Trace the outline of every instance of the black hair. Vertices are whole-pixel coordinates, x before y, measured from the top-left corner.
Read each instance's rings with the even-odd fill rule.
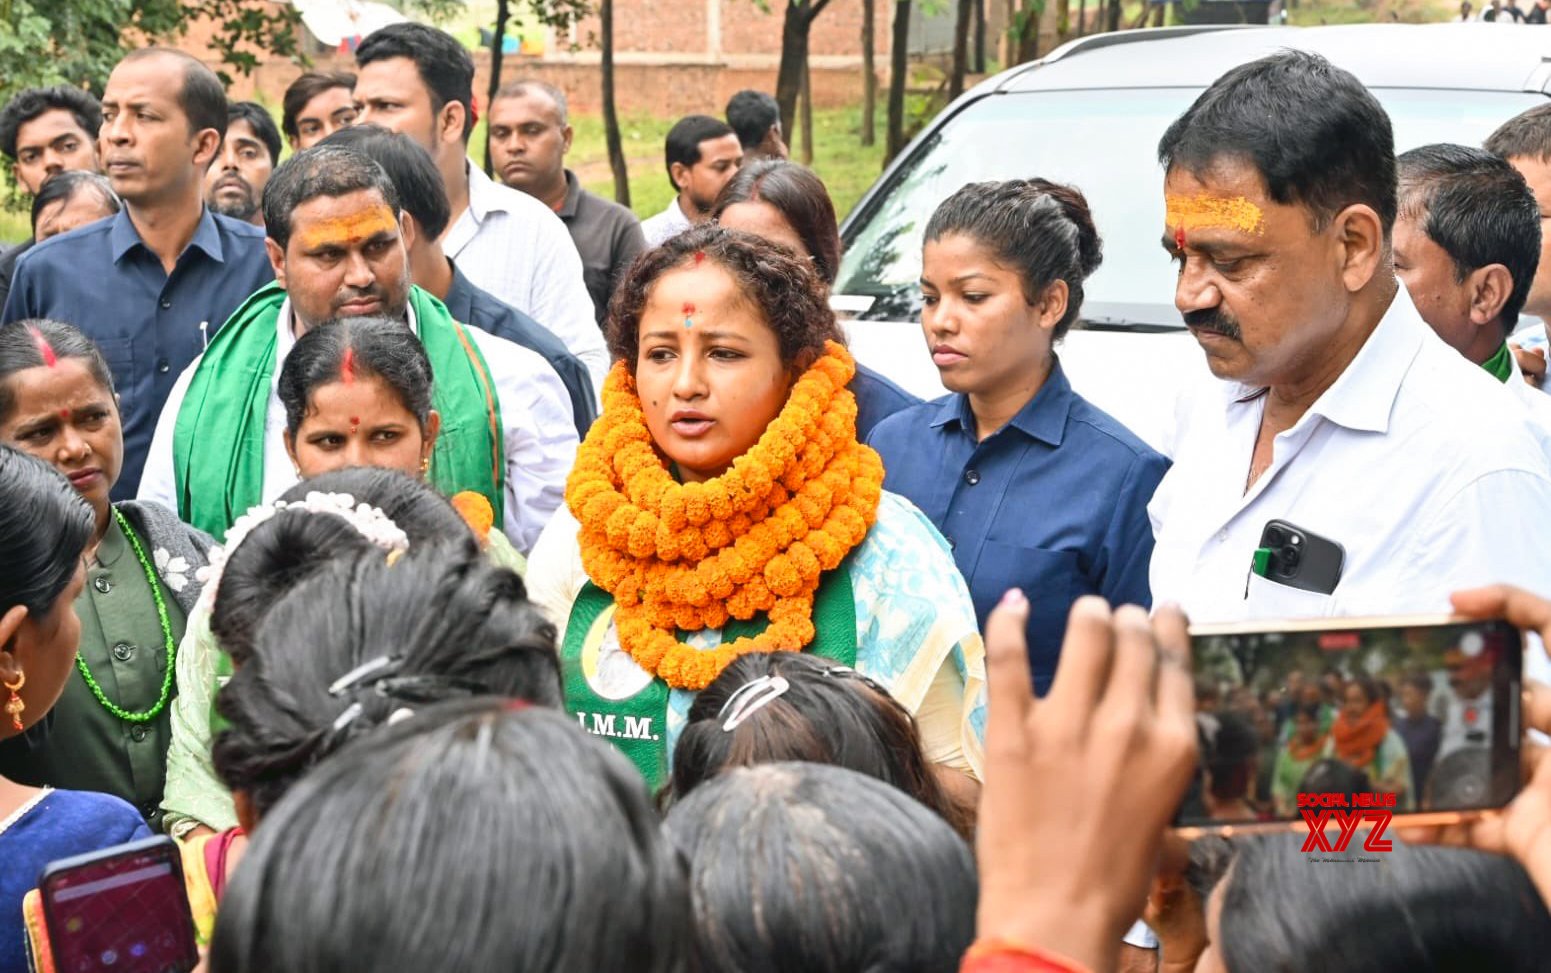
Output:
[[[187,121],[190,135],[206,129],[214,129],[222,139],[225,135],[228,116],[228,101],[224,87],[216,73],[194,56],[178,49],[165,47],[148,47],[131,51],[122,59],[121,64],[154,57],[168,57],[181,62],[183,69],[182,84],[178,91],[176,101]]]
[[[568,124],[569,106],[565,92],[557,86],[537,79],[520,79],[504,84],[497,92],[494,101],[498,101],[504,98],[512,98],[524,96],[533,91],[538,91],[551,100],[556,108],[559,123],[562,128]]]
[[[352,377],[363,374],[380,378],[408,412],[415,416],[424,432],[432,410],[433,381],[431,364],[423,346],[404,321],[379,316],[331,321],[307,331],[297,342],[282,367],[276,391],[285,410],[287,429],[294,438],[311,406],[312,395],[318,387],[343,380],[347,365]]]
[[[720,192],[712,211],[712,219],[717,221],[729,206],[745,202],[764,202],[777,210],[802,241],[819,277],[831,286],[836,279],[843,250],[833,203],[823,182],[809,168],[784,160],[763,160],[740,168]]]
[[[383,970],[548,971],[637,971],[641,973],[680,973],[692,934],[683,869],[660,829],[640,773],[607,743],[588,736],[562,713],[486,698],[440,703],[360,740],[307,775],[265,818],[222,900],[209,955],[211,973],[376,973]]]
[[[361,191],[377,191],[397,219],[401,209],[399,198],[393,183],[381,166],[369,157],[349,148],[319,144],[295,154],[275,170],[264,190],[262,202],[267,234],[283,250],[287,248],[291,233],[291,216],[295,209],[313,199],[321,197],[337,198]]]
[[[1354,804],[1356,795],[1374,793],[1372,782],[1366,772],[1334,757],[1326,757],[1315,761],[1305,772],[1297,788],[1297,793],[1333,793],[1345,795],[1349,806]]]
[[[939,814],[967,839],[973,836],[973,815],[949,799],[924,755],[916,719],[880,685],[851,669],[806,653],[749,653],[736,658],[694,699],[673,753],[672,797],[680,799],[730,767],[797,760],[845,767],[891,784]],[[787,681],[789,688],[772,702],[759,709],[731,731],[724,730],[723,710],[733,695],[755,679],[778,675]]]
[[[50,87],[30,88],[22,90],[12,97],[0,111],[0,152],[12,161],[16,160],[19,128],[51,110],[64,110],[70,113],[90,141],[96,141],[102,122],[101,104],[97,98],[83,89],[68,84]]]
[[[780,125],[780,110],[778,101],[768,93],[750,89],[746,89],[735,93],[726,105],[725,112],[727,123],[737,135],[744,150],[754,149],[761,144],[772,127]]]
[[[1307,703],[1299,703],[1294,706],[1292,714],[1293,717],[1302,716],[1306,716],[1318,722],[1322,719],[1322,705],[1318,703],[1309,704]]]
[[[1353,674],[1345,680],[1341,690],[1341,703],[1344,703],[1347,688],[1352,685],[1358,686],[1368,701],[1369,705],[1382,700],[1383,698],[1379,683],[1375,678],[1362,674]]]
[[[281,153],[281,136],[270,113],[264,106],[252,101],[239,101],[228,104],[228,131],[230,123],[239,120],[247,122],[257,138],[261,141],[268,152],[271,164],[278,164]]]
[[[1280,205],[1300,204],[1309,210],[1315,227],[1323,230],[1340,211],[1354,204],[1364,204],[1376,211],[1387,239],[1397,212],[1396,168],[1391,121],[1378,101],[1355,76],[1314,53],[1285,51],[1233,68],[1212,84],[1166,131],[1159,143],[1159,159],[1167,171],[1179,167],[1193,174],[1203,174],[1220,161],[1237,158],[1250,162],[1264,180],[1270,198]]]
[[[1298,973],[1320,966],[1312,957],[1338,957],[1342,973],[1464,973],[1487,970],[1509,973],[1543,970],[1551,942],[1551,915],[1523,867],[1511,858],[1464,849],[1408,845],[1395,839],[1381,866],[1311,866],[1300,849],[1301,836],[1277,836],[1241,841],[1223,896],[1217,949],[1230,973]]]
[[[1079,317],[1084,297],[1083,283],[1102,263],[1102,244],[1085,197],[1075,188],[1036,178],[967,184],[939,205],[926,226],[924,244],[955,233],[965,235],[993,253],[997,263],[1018,271],[1027,303],[1035,304],[1044,290],[1058,279],[1065,282],[1069,293],[1065,312],[1054,328],[1053,338],[1060,339]]]
[[[1215,835],[1205,835],[1189,842],[1184,879],[1197,897],[1199,906],[1204,910],[1205,904],[1211,893],[1231,865],[1236,851],[1233,843],[1230,839]]]
[[[402,22],[380,28],[366,37],[356,50],[356,63],[361,68],[376,61],[400,58],[411,59],[429,93],[433,115],[450,102],[458,102],[464,106],[464,129],[462,137],[466,143],[475,123],[472,107],[475,66],[469,51],[450,34],[426,25],[410,22]]]
[[[731,274],[752,306],[759,310],[778,337],[783,362],[790,367],[799,364],[805,355],[823,353],[825,340],[842,340],[824,289],[809,264],[786,249],[750,234],[705,224],[684,231],[638,257],[621,280],[611,301],[605,334],[613,359],[625,361],[633,375],[637,364],[640,319],[652,287],[666,273],[698,262],[702,255]]]
[[[1259,744],[1256,732],[1251,722],[1236,712],[1221,712],[1208,716],[1197,716],[1201,739],[1201,761],[1211,778],[1210,790],[1213,797],[1219,800],[1230,800],[1246,797],[1253,783],[1249,766],[1258,752]]]
[[[1433,680],[1427,674],[1419,672],[1412,672],[1404,675],[1400,681],[1401,687],[1409,686],[1417,689],[1425,695],[1430,696],[1434,688]]]
[[[367,123],[340,129],[318,144],[343,146],[375,160],[384,170],[393,184],[403,209],[413,217],[422,234],[430,240],[439,239],[451,219],[451,209],[442,175],[427,150],[408,135],[391,131],[375,124]]]
[[[677,182],[673,180],[672,167],[676,162],[690,168],[701,161],[700,144],[705,141],[724,137],[735,133],[729,125],[713,117],[705,115],[689,115],[676,122],[668,132],[665,142],[666,168],[675,191],[680,191]]]
[[[282,99],[282,120],[281,127],[285,135],[294,140],[299,138],[298,116],[315,97],[327,91],[337,88],[343,88],[353,92],[356,81],[355,74],[341,71],[331,72],[308,71],[301,75],[287,87]]]
[[[227,557],[210,617],[211,633],[236,666],[250,659],[261,620],[283,594],[327,564],[333,557],[379,549],[342,517],[283,508],[253,530]],[[357,504],[376,506],[406,534],[412,546],[434,538],[459,539],[474,545],[473,533],[447,500],[427,484],[403,472],[370,466],[332,471],[297,484],[278,499],[300,503],[312,492],[349,494]]]
[[[1534,159],[1544,162],[1551,161],[1551,105],[1543,104],[1527,110],[1505,122],[1487,138],[1483,145],[1486,150],[1508,159],[1523,157]]]
[[[86,547],[95,532],[96,515],[66,478],[43,461],[8,446],[0,445],[0,570],[0,615],[19,605],[24,606],[35,621],[49,614],[75,577]]]
[[[107,209],[115,214],[121,210],[121,204],[107,177],[99,173],[85,170],[61,170],[46,179],[33,199],[31,207],[31,226],[36,237],[38,222],[42,213],[48,206],[61,201],[68,202],[81,192],[94,191],[101,197]]]
[[[307,770],[342,746],[409,710],[445,699],[479,695],[504,696],[558,709],[562,701],[554,627],[528,602],[521,578],[466,545],[415,547],[391,564],[381,549],[335,560],[287,592],[262,618],[252,656],[216,697],[216,708],[227,724],[213,744],[213,765],[227,788],[245,793],[256,817],[262,817]],[[341,687],[347,676],[373,663],[383,664]]]
[[[1506,267],[1512,279],[1512,289],[1499,314],[1505,335],[1513,331],[1533,281],[1539,260],[1542,233],[1539,204],[1522,175],[1504,158],[1486,150],[1451,144],[1432,144],[1399,155],[1400,212],[1420,223],[1427,236],[1448,254],[1454,265],[1456,283],[1462,283],[1471,272],[1494,263]]]
[[[693,968],[700,973],[772,973],[801,970],[855,971],[859,973],[935,973],[954,970],[973,938],[978,884],[970,846],[941,818],[899,790],[873,778],[839,767],[808,763],[775,763],[731,770],[699,787],[670,811],[663,827],[688,861],[695,919]]]
[[[111,399],[115,395],[111,371],[96,343],[73,325],[49,319],[23,319],[0,328],[0,422],[8,421],[17,404],[9,383],[12,376],[21,370],[46,366],[50,355],[55,359],[73,359],[81,361]]]

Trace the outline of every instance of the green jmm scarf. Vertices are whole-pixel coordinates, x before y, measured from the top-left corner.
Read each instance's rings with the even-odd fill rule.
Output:
[[[1506,341],[1499,350],[1481,366],[1500,381],[1506,383],[1511,377],[1513,373],[1513,364],[1512,353]]]
[[[174,431],[174,469],[179,518],[220,539],[236,518],[263,499],[266,418],[276,365],[278,315],[287,293],[277,284],[268,285],[249,297],[216,334],[201,358],[180,409]],[[433,406],[441,416],[441,429],[432,457],[428,481],[446,496],[473,490],[490,500],[498,530],[503,525],[505,457],[500,410],[489,368],[463,325],[453,320],[444,304],[419,287],[411,287],[409,302],[434,375]]]
[[[588,733],[604,737],[636,765],[654,792],[668,782],[667,723],[670,688],[657,677],[638,693],[625,699],[607,699],[593,689],[586,670],[596,670],[598,653],[615,620],[613,596],[588,581],[574,602],[561,654],[566,709]],[[855,600],[847,561],[824,575],[815,596],[813,615],[816,638],[804,651],[854,668],[858,642]],[[724,642],[762,633],[769,621],[762,615],[748,621],[731,620],[720,632]]]

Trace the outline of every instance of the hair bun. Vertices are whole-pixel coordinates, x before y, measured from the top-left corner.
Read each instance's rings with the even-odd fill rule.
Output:
[[[1087,201],[1081,192],[1074,187],[1038,178],[1029,180],[1029,184],[1043,195],[1048,195],[1059,203],[1064,214],[1077,228],[1077,236],[1079,265],[1084,277],[1092,274],[1102,263],[1102,240],[1097,230]]]

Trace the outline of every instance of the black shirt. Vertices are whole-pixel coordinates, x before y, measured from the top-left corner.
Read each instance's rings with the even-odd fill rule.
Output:
[[[557,214],[565,224],[582,259],[585,283],[594,305],[596,317],[600,327],[606,318],[608,304],[614,288],[628,266],[646,247],[639,219],[627,208],[582,189],[574,173],[566,169],[567,197]]]
[[[0,309],[4,304],[9,292],[17,261],[20,256],[32,248],[35,244],[35,240],[28,240],[24,242],[6,250],[0,256]]]

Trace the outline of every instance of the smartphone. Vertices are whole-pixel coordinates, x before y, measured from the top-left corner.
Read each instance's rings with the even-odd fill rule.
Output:
[[[183,876],[179,850],[171,838],[159,836],[51,863],[44,871],[39,888],[44,919],[56,969],[73,973],[187,973],[199,962],[193,922]]]
[[[1262,830],[1304,830],[1321,810],[1371,819],[1405,818],[1407,823],[1455,823],[1504,806],[1520,787],[1522,636],[1503,620],[1465,620],[1441,615],[1397,618],[1335,619],[1193,627],[1191,631],[1200,753],[1196,775],[1175,823],[1190,836]]]
[[[1333,593],[1342,575],[1345,555],[1344,549],[1339,543],[1304,530],[1285,521],[1274,519],[1265,524],[1252,566],[1253,572],[1272,581],[1298,589],[1328,595]]]

